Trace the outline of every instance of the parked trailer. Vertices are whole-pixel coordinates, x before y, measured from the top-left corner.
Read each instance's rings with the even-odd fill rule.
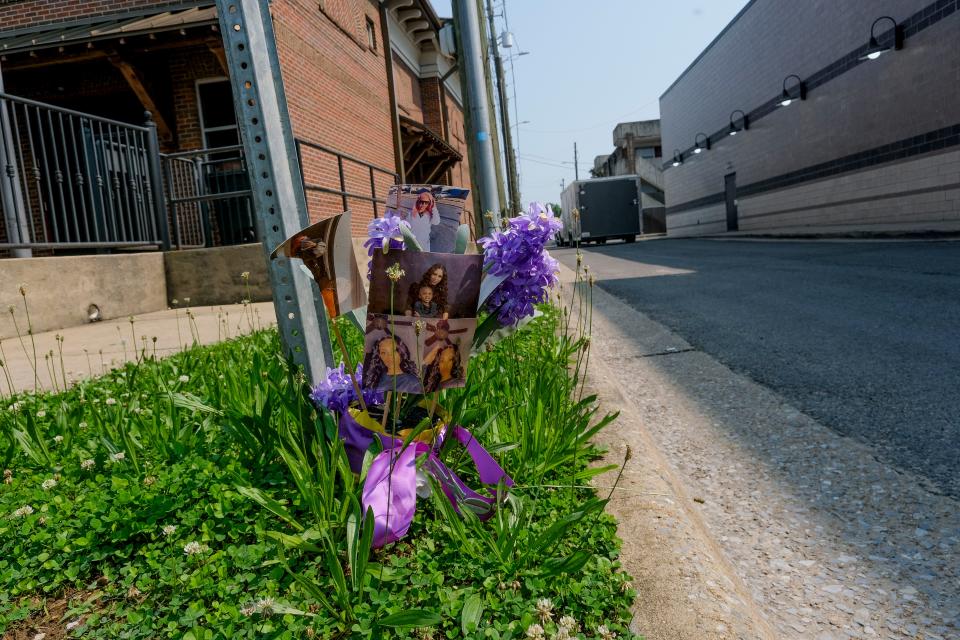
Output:
[[[563,226],[556,238],[559,247],[577,243],[596,242],[602,244],[609,239],[622,239],[626,242],[634,242],[642,230],[637,176],[631,175],[576,181],[572,183],[561,193],[562,219]]]

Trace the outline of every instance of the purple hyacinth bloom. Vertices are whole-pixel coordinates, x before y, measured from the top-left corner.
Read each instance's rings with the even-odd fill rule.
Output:
[[[357,401],[357,396],[349,375],[345,371],[345,365],[341,362],[338,368],[327,368],[325,378],[312,389],[310,396],[311,400],[318,406],[333,412],[344,412],[352,403]],[[368,406],[382,404],[385,400],[385,394],[381,391],[362,389],[363,399]],[[358,364],[356,371],[355,378],[358,382],[362,379],[362,364]]]
[[[485,306],[491,311],[496,311],[499,322],[505,326],[514,326],[523,318],[533,314],[536,304],[548,301],[548,289],[557,283],[558,262],[549,255],[544,246],[560,227],[560,222],[546,206],[536,202],[531,204],[526,213],[508,220],[507,228],[503,231],[494,231],[490,237],[478,240],[484,251],[484,267],[490,275],[506,277],[488,299]]]
[[[372,219],[368,225],[368,240],[363,244],[368,250],[368,256],[372,256],[375,251],[382,248],[387,240],[389,250],[401,250],[405,247],[401,230],[401,225],[411,228],[409,224],[393,211],[388,210],[383,217]]]
[[[382,250],[386,241],[388,250],[403,250],[405,246],[401,229],[401,225],[410,228],[409,222],[404,220],[392,210],[388,209],[382,218],[374,218],[368,225],[368,239],[363,243],[368,251],[368,256],[372,258],[375,251]],[[368,261],[368,279],[372,279],[371,275],[372,261]]]

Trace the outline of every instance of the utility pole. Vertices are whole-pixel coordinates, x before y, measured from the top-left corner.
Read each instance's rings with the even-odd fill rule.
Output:
[[[578,169],[578,159],[577,144],[578,143],[574,142],[574,162],[575,176],[575,180],[579,180]]]
[[[460,62],[471,115],[470,145],[475,147],[478,166],[475,175],[480,196],[481,211],[479,212],[486,234],[500,227],[500,210],[493,148],[489,129],[490,115],[488,109],[488,97],[483,70],[484,58],[482,52],[480,32],[480,21],[476,0],[456,0],[457,25],[463,49],[460,53]],[[492,213],[493,221],[486,217],[486,212]]]
[[[500,116],[507,170],[508,198],[508,208],[510,215],[516,215],[520,208],[520,198],[517,172],[516,157],[513,145],[509,114],[508,98],[506,93],[504,71],[497,39],[492,0],[487,0],[487,11],[489,23],[489,31],[495,69]]]

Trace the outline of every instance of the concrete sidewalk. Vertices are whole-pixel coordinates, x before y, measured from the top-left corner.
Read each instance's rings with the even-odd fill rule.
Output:
[[[4,366],[11,375],[15,391],[62,389],[64,373],[68,383],[98,375],[136,359],[146,340],[147,354],[165,357],[190,347],[195,339],[201,344],[210,344],[277,324],[272,301],[247,305],[229,305],[158,311],[129,318],[120,318],[36,334],[31,342],[30,336],[4,336],[0,343],[3,353]],[[0,375],[0,396],[8,396],[10,392],[5,375]],[[34,353],[36,353],[36,376],[34,370]]]

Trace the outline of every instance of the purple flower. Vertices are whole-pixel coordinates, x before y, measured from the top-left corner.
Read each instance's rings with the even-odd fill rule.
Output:
[[[345,366],[342,362],[338,368],[327,368],[325,378],[311,391],[310,398],[318,406],[334,412],[344,412],[352,403],[357,401],[357,396],[352,382],[349,375],[345,371]],[[362,389],[363,399],[368,406],[381,404],[385,401],[384,392],[374,390]],[[358,364],[356,371],[355,378],[358,382],[362,379],[362,364]]]
[[[381,218],[374,218],[368,225],[368,239],[363,243],[368,251],[368,256],[372,258],[375,251],[382,250],[386,241],[388,250],[403,250],[405,246],[401,229],[401,225],[410,228],[409,222],[403,219],[389,208]],[[371,279],[371,273],[372,261],[368,261],[368,279]]]
[[[479,243],[484,249],[484,268],[489,274],[506,278],[494,291],[485,303],[490,312],[496,311],[499,322],[506,326],[514,326],[523,318],[533,314],[535,305],[548,301],[547,290],[557,283],[558,264],[544,248],[545,244],[559,229],[560,223],[544,205],[534,202],[526,213],[508,220],[507,228],[503,231],[494,231],[490,237],[480,239]]]

